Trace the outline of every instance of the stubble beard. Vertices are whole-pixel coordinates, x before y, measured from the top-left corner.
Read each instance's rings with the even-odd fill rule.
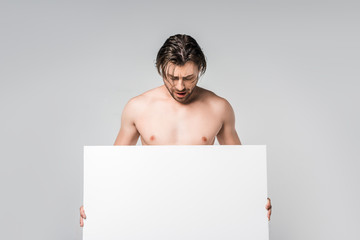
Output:
[[[171,89],[165,84],[164,84],[170,94],[174,100],[182,104],[186,104],[190,102],[191,98],[191,95],[192,97],[194,90],[196,89],[196,85],[191,91],[188,91],[188,89],[185,89],[186,93],[187,94],[185,98],[181,99],[176,97],[175,92],[175,91]]]

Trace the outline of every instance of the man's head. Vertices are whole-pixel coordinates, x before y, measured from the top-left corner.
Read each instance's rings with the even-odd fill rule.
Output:
[[[206,69],[206,62],[205,57],[200,47],[192,37],[187,35],[178,34],[168,38],[160,49],[157,56],[156,65],[159,74],[163,77],[164,83],[172,97],[177,101],[181,103],[186,103],[190,98],[190,96],[195,88],[200,76],[204,74]]]

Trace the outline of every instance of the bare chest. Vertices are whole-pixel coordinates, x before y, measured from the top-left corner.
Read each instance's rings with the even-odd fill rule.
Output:
[[[207,145],[214,144],[215,138],[222,126],[221,116],[217,116],[217,114],[205,108],[201,109],[201,107],[185,109],[174,109],[164,106],[159,108],[157,107],[150,108],[138,117],[135,123],[137,129],[140,134],[141,140],[143,145]]]

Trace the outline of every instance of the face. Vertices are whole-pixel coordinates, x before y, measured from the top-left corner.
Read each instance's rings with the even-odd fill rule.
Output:
[[[169,63],[167,71],[167,77],[163,77],[164,83],[170,94],[176,101],[183,104],[188,103],[191,98],[190,97],[194,91],[197,83],[198,79],[199,72],[198,67],[195,63],[191,62],[187,62],[185,65],[181,66]]]

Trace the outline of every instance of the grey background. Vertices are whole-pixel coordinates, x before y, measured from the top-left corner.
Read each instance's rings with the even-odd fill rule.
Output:
[[[359,239],[360,214],[359,137],[359,40],[359,3],[347,1],[225,1],[218,2],[170,1],[82,1],[0,1],[0,102],[1,106],[0,141],[1,146],[0,189],[0,239],[81,239],[82,230],[79,226],[79,208],[82,203],[83,145],[112,145],[119,129],[122,108],[130,98],[163,83],[154,68],[156,53],[167,37],[177,33],[185,33],[193,36],[203,48],[208,61],[208,68],[199,85],[209,89],[230,101],[236,114],[236,127],[243,144],[266,144],[268,151],[268,191],[274,206],[270,229],[270,239]]]

